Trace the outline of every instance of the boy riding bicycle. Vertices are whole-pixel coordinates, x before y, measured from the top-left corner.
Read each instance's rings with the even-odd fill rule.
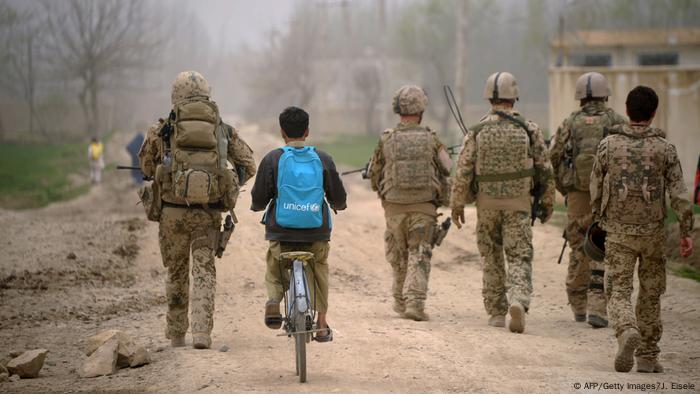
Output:
[[[316,342],[329,342],[334,337],[326,319],[328,304],[328,278],[329,274],[327,260],[330,248],[329,244],[332,225],[330,210],[342,210],[346,208],[346,193],[333,161],[329,155],[304,143],[309,133],[309,116],[302,108],[288,107],[279,116],[280,130],[286,146],[271,151],[261,161],[252,191],[252,211],[266,211],[263,219],[266,229],[265,238],[270,242],[267,257],[266,286],[269,299],[265,307],[265,324],[272,329],[280,329],[283,317],[280,312],[280,302],[283,298],[285,285],[288,281],[286,270],[280,266],[280,253],[293,251],[307,251],[315,255],[306,273],[312,297],[311,305],[318,313]]]

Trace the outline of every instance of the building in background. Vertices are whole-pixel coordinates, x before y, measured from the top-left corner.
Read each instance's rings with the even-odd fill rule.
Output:
[[[566,32],[550,41],[549,96],[549,126],[552,131],[573,111],[578,108],[579,103],[573,99],[576,79],[585,72],[596,71],[606,76],[613,90],[609,105],[621,114],[625,114],[625,101],[627,93],[637,85],[645,85],[654,89],[660,97],[659,109],[654,124],[668,132],[667,138],[676,145],[684,171],[684,177],[689,189],[693,190],[694,170],[700,151],[700,28],[684,28],[659,30],[655,29],[617,31],[607,30]]]

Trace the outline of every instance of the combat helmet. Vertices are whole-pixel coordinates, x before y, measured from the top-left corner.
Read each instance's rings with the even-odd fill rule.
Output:
[[[498,72],[489,76],[486,82],[483,95],[483,99],[494,100],[500,99],[517,100],[519,97],[519,92],[516,79],[513,75],[507,72]]]
[[[605,98],[611,96],[611,89],[606,79],[602,74],[595,72],[588,72],[579,77],[576,83],[575,94],[575,99],[580,100],[590,98]]]
[[[423,113],[428,103],[428,99],[426,93],[421,87],[414,85],[405,85],[395,92],[392,102],[393,111],[397,114],[402,115],[419,115]]]
[[[599,226],[598,222],[594,222],[587,228],[584,244],[584,251],[587,256],[593,260],[599,262],[603,262],[605,255],[605,241],[607,233],[602,229]]]
[[[171,101],[173,105],[185,99],[198,96],[209,97],[211,92],[209,84],[203,76],[198,71],[185,71],[178,74],[172,86]]]

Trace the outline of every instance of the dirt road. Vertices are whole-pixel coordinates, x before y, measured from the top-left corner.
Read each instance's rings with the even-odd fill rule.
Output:
[[[112,173],[107,176],[108,183],[77,200],[33,211],[16,212],[0,211],[0,351],[41,347],[51,350],[40,378],[0,384],[1,392],[271,392],[452,392],[570,392],[585,382],[611,383],[640,383],[691,383],[700,386],[700,284],[670,275],[661,313],[665,324],[661,359],[668,372],[662,375],[614,374],[612,360],[616,347],[611,329],[591,330],[587,324],[573,322],[564,291],[565,263],[555,264],[561,245],[560,227],[539,224],[535,227],[534,294],[525,334],[519,335],[488,326],[481,299],[481,268],[474,235],[475,211],[469,209],[467,227],[450,233],[442,246],[434,252],[428,303],[430,322],[414,322],[398,318],[391,310],[390,269],[383,256],[383,217],[379,202],[360,178],[348,179],[349,209],[335,217],[330,261],[331,273],[330,322],[336,333],[331,344],[311,344],[308,353],[309,382],[300,386],[294,374],[293,342],[264,327],[261,311],[266,298],[263,279],[266,246],[259,214],[249,212],[250,194],[244,191],[237,211],[240,222],[223,259],[217,263],[218,286],[213,350],[172,349],[164,336],[164,274],[157,242],[157,224],[145,221],[126,176]],[[123,329],[152,350],[153,363],[142,368],[122,370],[115,375],[81,380],[76,372],[85,356],[81,352],[82,341],[90,335],[110,327]],[[258,153],[270,145],[256,137]],[[218,350],[223,344],[231,348],[227,353]]]

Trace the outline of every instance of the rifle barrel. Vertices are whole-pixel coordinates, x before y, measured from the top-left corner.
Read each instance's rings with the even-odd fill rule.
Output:
[[[117,165],[116,168],[116,169],[121,170],[136,170],[141,171],[141,169],[140,167],[130,166]]]

